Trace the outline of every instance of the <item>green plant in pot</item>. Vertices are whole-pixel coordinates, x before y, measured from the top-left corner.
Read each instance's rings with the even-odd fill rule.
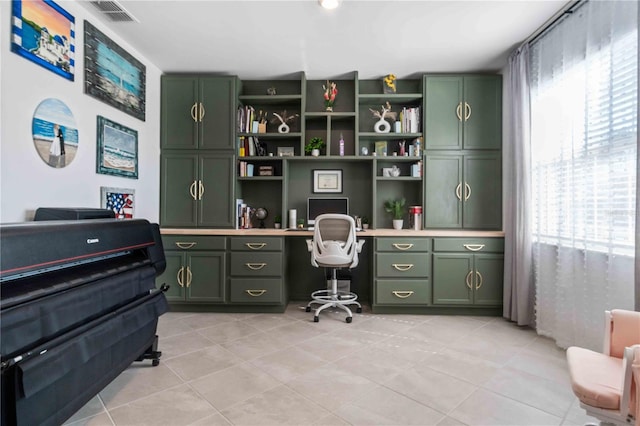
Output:
[[[305,146],[305,151],[306,155],[319,156],[320,152],[320,150],[324,148],[325,147],[325,143],[322,138],[318,137],[314,137],[309,140],[309,141]]]
[[[369,218],[366,216],[362,216],[361,218],[362,228],[364,229],[368,229],[369,227]]]
[[[281,215],[276,215],[274,219],[274,226],[276,229],[280,229],[281,228],[282,220]]]
[[[392,215],[394,229],[402,229],[403,225],[403,220],[406,210],[405,206],[406,202],[405,198],[397,200],[389,200],[385,201],[384,205],[385,211]]]

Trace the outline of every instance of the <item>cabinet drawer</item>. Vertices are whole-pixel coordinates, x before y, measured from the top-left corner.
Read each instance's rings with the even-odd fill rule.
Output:
[[[250,252],[231,252],[231,264],[230,268],[232,276],[281,276],[283,267],[282,253],[278,252],[262,252],[258,253]]]
[[[504,238],[457,238],[434,238],[434,251],[479,252],[504,252]]]
[[[283,283],[281,279],[230,279],[230,301],[238,303],[282,303]]]
[[[426,252],[430,250],[431,238],[421,238],[381,237],[375,239],[376,243],[376,251],[403,252]]]
[[[430,304],[431,285],[429,280],[376,280],[376,303],[388,305],[403,305]]]
[[[226,250],[226,237],[222,236],[182,235],[162,235],[163,246],[165,250]]]
[[[393,253],[376,253],[376,277],[383,277],[416,278],[427,278],[430,273],[431,258],[429,254],[423,253],[409,253],[401,255]]]
[[[233,237],[230,244],[233,251],[282,251],[283,247],[283,239],[276,237]]]

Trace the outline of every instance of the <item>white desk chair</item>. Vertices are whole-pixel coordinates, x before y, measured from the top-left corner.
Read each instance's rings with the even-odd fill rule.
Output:
[[[319,322],[319,313],[328,308],[335,307],[347,312],[346,322],[351,324],[353,315],[347,305],[356,305],[358,314],[363,311],[355,293],[338,291],[337,284],[337,269],[344,268],[355,268],[358,264],[358,253],[361,252],[364,240],[356,241],[356,234],[355,221],[351,216],[340,214],[321,214],[315,220],[314,236],[312,240],[306,240],[308,249],[311,253],[311,264],[316,267],[322,267],[331,269],[331,287],[315,291],[311,295],[312,301],[307,304],[306,311],[310,313],[312,304],[322,305],[315,310],[314,322]]]

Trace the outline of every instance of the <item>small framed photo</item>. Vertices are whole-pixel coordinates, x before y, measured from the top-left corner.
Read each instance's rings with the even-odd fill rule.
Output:
[[[135,197],[135,191],[132,189],[119,188],[101,187],[101,208],[108,209],[114,211],[116,219],[132,219],[134,215]]]
[[[102,174],[116,175],[136,179],[138,178],[138,132],[102,117],[98,115],[97,120],[97,147],[96,172]]]
[[[313,193],[343,193],[342,184],[342,170],[313,170]]]
[[[294,147],[277,147],[277,155],[280,156],[294,156],[295,154]]]

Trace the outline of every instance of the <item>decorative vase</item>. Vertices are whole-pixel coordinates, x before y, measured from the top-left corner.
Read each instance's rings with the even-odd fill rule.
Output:
[[[284,134],[289,133],[290,129],[290,125],[289,127],[286,123],[282,123],[278,128],[278,132],[282,134]]]
[[[369,228],[369,224],[368,223],[364,223],[362,226],[362,228],[366,230],[367,229]]]
[[[325,111],[329,112],[333,112],[333,108],[330,104],[329,106],[326,106],[326,110]]]
[[[391,125],[387,121],[382,118],[376,122],[374,126],[374,131],[377,133],[389,133],[391,128]]]
[[[279,229],[281,228],[281,224],[279,223],[274,223],[274,227],[275,229]]]
[[[320,150],[318,149],[312,149],[311,154],[312,156],[317,157],[320,155]]]
[[[401,230],[403,227],[403,219],[394,219],[393,222],[393,228],[396,230]]]

